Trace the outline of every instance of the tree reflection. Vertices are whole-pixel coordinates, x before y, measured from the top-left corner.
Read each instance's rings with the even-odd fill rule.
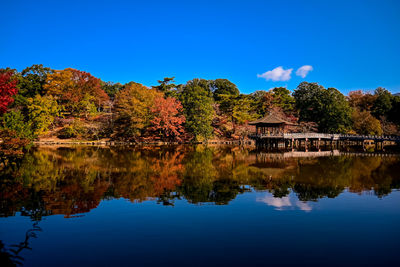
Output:
[[[31,214],[31,218],[35,218],[32,227],[26,231],[24,240],[20,243],[7,246],[0,239],[0,263],[4,266],[22,266],[24,262],[24,258],[20,254],[25,250],[32,250],[29,243],[32,238],[37,238],[37,232],[41,232],[42,230],[38,225],[40,219],[42,215],[40,211],[37,212],[41,214],[38,216]]]
[[[333,198],[338,196],[346,189],[355,193],[372,190],[379,198],[391,193],[392,189],[400,187],[400,166],[398,157],[370,157],[336,156],[313,158],[287,158],[282,154],[270,154],[237,147],[170,146],[163,147],[118,148],[88,147],[67,148],[63,147],[44,147],[33,149],[21,162],[19,168],[3,168],[0,173],[0,216],[11,216],[18,212],[35,220],[40,220],[42,216],[60,214],[69,217],[88,212],[99,205],[101,200],[123,197],[133,202],[139,202],[152,199],[163,205],[174,205],[175,199],[185,199],[192,204],[203,203],[226,204],[248,190],[267,190],[275,197],[282,198],[287,197],[292,190],[300,201],[314,201],[326,197]]]

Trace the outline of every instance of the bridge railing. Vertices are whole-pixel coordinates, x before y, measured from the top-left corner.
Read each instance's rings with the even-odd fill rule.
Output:
[[[336,134],[314,133],[266,133],[264,134],[258,134],[250,135],[250,138],[266,138],[270,137],[274,138],[297,139],[306,139],[304,138],[313,139],[325,139],[338,140],[342,139],[343,140],[350,139],[375,140],[400,141],[400,136],[388,136],[366,135],[358,135],[340,134]]]
[[[279,133],[270,133],[266,134],[258,134],[253,136],[258,137],[262,137],[260,138],[267,137],[282,137],[283,139],[284,135],[285,134]]]
[[[285,133],[284,136],[285,138],[302,139],[306,138],[315,139],[331,139],[335,140],[339,138],[341,136],[337,134],[313,133]]]
[[[360,139],[369,140],[367,139],[373,140],[377,140],[375,139],[381,140],[396,141],[400,140],[400,136],[395,136],[389,135],[391,136],[381,135],[355,135],[344,134],[340,135],[341,140],[342,139],[352,139],[352,138],[356,139]]]
[[[266,138],[269,137],[275,138],[298,139],[312,138],[331,139],[337,140],[340,136],[339,134],[334,134],[314,133],[266,133],[268,134],[263,134],[251,135],[250,137]]]

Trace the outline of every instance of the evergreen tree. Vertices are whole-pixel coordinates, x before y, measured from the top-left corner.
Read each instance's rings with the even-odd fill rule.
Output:
[[[209,81],[209,84],[211,89],[213,93],[214,98],[218,103],[221,99],[221,95],[226,95],[236,97],[234,96],[239,96],[240,92],[236,85],[230,81],[226,79],[217,79],[215,80]]]
[[[192,133],[197,141],[201,141],[210,138],[212,134],[213,129],[211,125],[213,117],[213,103],[212,94],[210,90],[208,85],[208,81],[201,79],[194,79],[187,82],[180,94],[180,98],[183,105],[186,119],[186,127],[189,132]]]
[[[295,91],[293,95],[296,102],[296,106],[299,111],[300,119],[302,121],[307,121],[316,122],[318,125],[318,130],[322,132],[337,133],[345,133],[351,129],[351,117],[352,111],[344,95],[334,88],[330,88],[326,89],[316,83],[312,83],[302,82]]]
[[[384,88],[380,87],[375,90],[374,94],[376,97],[372,109],[372,113],[374,116],[378,118],[382,116],[386,117],[389,113],[392,108],[392,99],[393,97],[389,91]]]

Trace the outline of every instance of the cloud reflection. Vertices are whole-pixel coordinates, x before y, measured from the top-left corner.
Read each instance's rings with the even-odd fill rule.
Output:
[[[307,212],[313,211],[311,205],[307,202],[299,201],[294,195],[290,195],[282,198],[274,197],[269,193],[263,197],[260,197],[256,198],[256,202],[261,202],[266,204],[269,206],[275,207],[276,210],[280,210],[297,209]]]

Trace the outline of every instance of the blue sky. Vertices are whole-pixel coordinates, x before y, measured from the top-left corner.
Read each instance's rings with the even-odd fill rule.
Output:
[[[20,70],[33,64],[43,64],[55,69],[71,67],[89,72],[105,81],[122,82],[135,81],[151,86],[164,77],[175,76],[178,83],[183,83],[193,78],[203,78],[207,79],[226,78],[237,84],[242,93],[248,93],[262,89],[267,90],[276,86],[286,86],[292,90],[302,81],[317,82],[326,87],[336,87],[344,93],[357,89],[372,90],[381,85],[393,92],[400,92],[400,1],[289,1],[216,1],[100,1],[28,1],[14,0],[1,2],[0,31],[0,67],[10,67]],[[295,74],[299,67],[312,66],[312,71],[302,73],[302,77]]]

